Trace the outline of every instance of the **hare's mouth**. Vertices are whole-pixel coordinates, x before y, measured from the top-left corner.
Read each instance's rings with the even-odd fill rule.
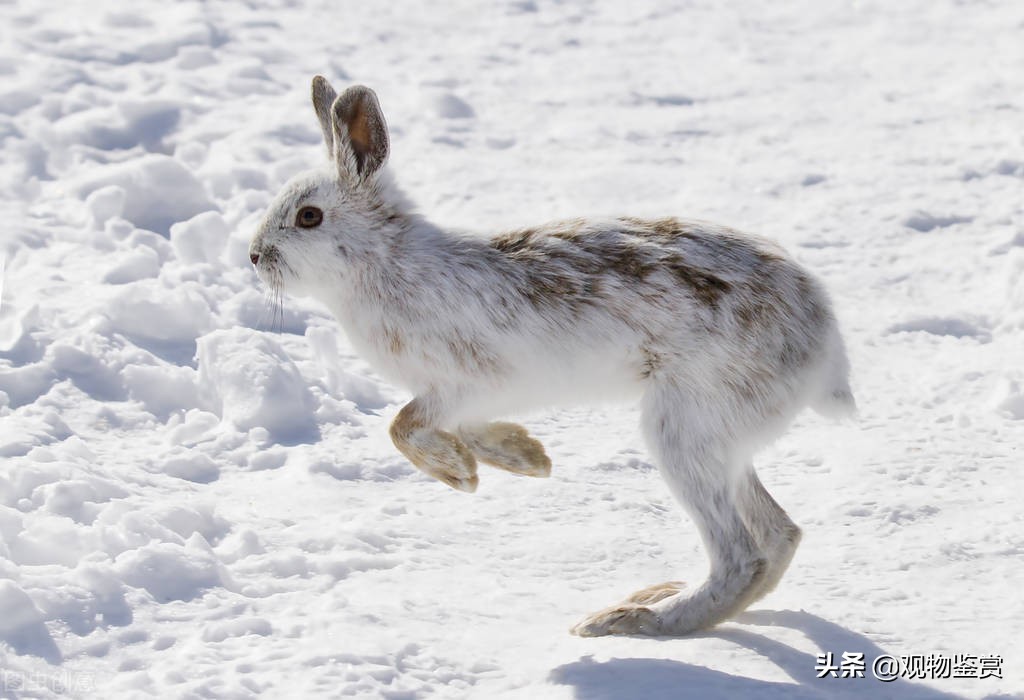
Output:
[[[266,286],[264,317],[269,317],[270,330],[275,330],[283,327],[283,300],[285,277],[286,272],[291,274],[291,269],[275,247],[264,249],[260,254],[259,261],[256,266],[257,275]]]
[[[256,265],[256,272],[260,279],[270,287],[279,290],[283,287],[285,274],[293,272],[276,247],[271,247],[264,248],[259,254],[259,259]]]

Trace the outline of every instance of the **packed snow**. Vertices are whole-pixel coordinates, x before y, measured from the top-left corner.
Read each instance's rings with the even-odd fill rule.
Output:
[[[0,4],[0,210],[6,221],[0,236],[0,697],[725,698],[1024,698],[1024,509],[1024,3],[933,0],[724,4],[705,0],[615,3],[512,0],[497,3],[147,2],[10,0]],[[640,440],[635,405],[587,406],[520,417],[555,462],[550,480],[484,470],[477,494],[458,493],[418,473],[391,445],[386,426],[408,397],[366,368],[323,307],[302,298],[267,299],[246,252],[262,211],[285,179],[325,158],[308,83],[319,72],[339,87],[359,82],[376,89],[391,128],[393,173],[426,214],[441,223],[484,233],[578,215],[684,216],[711,220],[777,239],[829,287],[849,346],[860,418],[838,425],[806,414],[757,460],[761,478],[806,534],[781,587],[735,620],[689,639],[576,638],[567,629],[580,618],[654,582],[702,579],[707,564],[697,533],[662,484]],[[883,654],[1000,657],[999,673],[985,678],[873,678],[870,662]],[[866,678],[818,678],[819,654],[864,653]]]

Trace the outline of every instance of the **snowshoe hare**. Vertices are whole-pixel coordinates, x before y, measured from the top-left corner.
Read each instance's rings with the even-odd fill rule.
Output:
[[[416,467],[454,488],[470,492],[476,489],[478,461],[529,476],[547,476],[552,465],[542,445],[517,424],[488,421],[524,409],[613,397],[641,397],[643,434],[664,479],[698,527],[711,561],[709,579],[691,591],[674,582],[651,587],[581,621],[572,631],[583,636],[614,634],[679,635],[707,628],[733,615],[774,588],[790,562],[802,533],[760,483],[750,460],[754,450],[780,434],[802,406],[837,416],[853,410],[845,353],[829,301],[819,282],[773,243],[709,223],[679,219],[578,219],[483,238],[445,230],[418,216],[384,167],[389,153],[388,131],[375,93],[359,85],[339,94],[319,75],[312,83],[312,102],[326,141],[331,166],[295,176],[282,190],[262,222],[249,250],[259,277],[274,290],[314,296],[332,310],[354,347],[384,376],[416,396],[398,414],[389,430],[396,446]]]

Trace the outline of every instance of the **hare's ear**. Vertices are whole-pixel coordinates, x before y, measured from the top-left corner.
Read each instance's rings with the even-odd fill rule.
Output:
[[[324,76],[316,75],[312,81],[312,102],[324,136],[329,158],[333,158],[334,152],[334,144],[331,109],[337,95],[335,91]]]
[[[349,88],[334,101],[332,109],[334,144],[335,155],[340,176],[353,182],[360,182],[368,179],[382,167],[389,154],[389,142],[386,124],[375,93],[365,86],[354,86]]]

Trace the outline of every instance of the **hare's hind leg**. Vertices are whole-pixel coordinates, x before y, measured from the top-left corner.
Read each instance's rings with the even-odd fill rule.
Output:
[[[710,575],[704,583],[692,591],[682,591],[677,584],[664,584],[639,592],[624,604],[595,613],[574,627],[572,631],[582,637],[614,634],[683,635],[713,626],[745,608],[760,590],[767,564],[755,538],[745,525],[737,498],[737,482],[745,476],[742,462],[734,463],[726,440],[725,418],[714,415],[712,400],[697,404],[681,389],[669,382],[650,387],[644,400],[643,419],[645,436],[666,482],[697,525],[710,558]]]
[[[474,492],[478,484],[476,460],[469,448],[457,437],[436,427],[440,419],[439,402],[428,397],[418,397],[401,409],[390,427],[390,435],[397,448],[420,470],[456,489],[467,492]]]
[[[551,470],[551,462],[540,442],[529,436],[525,428],[517,424],[505,422],[493,422],[484,424],[462,425],[457,431],[458,436],[476,457],[481,461],[510,472],[537,477],[549,477]]]
[[[767,560],[765,575],[753,600],[757,600],[766,595],[775,588],[788,567],[799,545],[802,535],[801,530],[767,491],[758,477],[752,466],[748,464],[738,492],[741,513],[745,523]]]

